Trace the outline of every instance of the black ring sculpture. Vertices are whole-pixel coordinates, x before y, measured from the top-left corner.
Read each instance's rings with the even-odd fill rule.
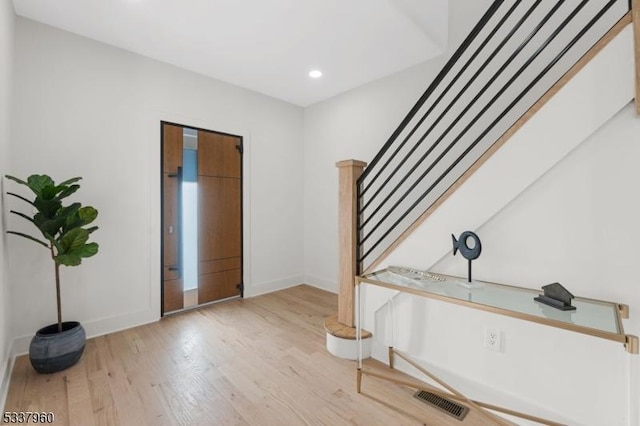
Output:
[[[457,240],[452,233],[453,247],[453,255],[455,256],[458,250],[462,255],[462,256],[468,260],[468,282],[472,283],[472,261],[476,259],[480,256],[482,249],[481,242],[478,236],[474,232],[468,231],[464,231]],[[466,241],[470,238],[474,240],[474,247],[469,247]]]

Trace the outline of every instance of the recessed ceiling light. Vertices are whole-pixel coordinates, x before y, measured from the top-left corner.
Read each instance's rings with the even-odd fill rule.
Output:
[[[309,77],[316,79],[322,77],[323,73],[319,70],[313,70],[309,72]]]

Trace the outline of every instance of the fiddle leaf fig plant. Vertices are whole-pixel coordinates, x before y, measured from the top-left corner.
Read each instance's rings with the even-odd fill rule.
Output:
[[[6,193],[31,205],[35,213],[31,216],[14,210],[9,212],[31,222],[42,234],[36,237],[25,233],[14,231],[6,231],[10,234],[18,235],[41,245],[49,250],[55,266],[55,275],[58,319],[58,331],[62,332],[62,324],[59,269],[61,265],[68,266],[76,266],[81,264],[83,258],[91,257],[97,253],[99,247],[97,243],[88,241],[91,233],[99,228],[96,226],[86,227],[98,217],[98,211],[92,206],[83,206],[78,201],[65,206],[63,200],[76,192],[81,187],[77,183],[82,178],[76,177],[57,184],[48,175],[30,175],[26,181],[6,174],[7,178],[17,183],[28,187],[36,197],[32,200],[11,192]]]

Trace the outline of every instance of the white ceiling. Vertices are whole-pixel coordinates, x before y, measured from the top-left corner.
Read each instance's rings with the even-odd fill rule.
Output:
[[[203,74],[302,106],[306,106],[437,56],[443,51],[447,40],[448,0],[12,0],[18,15],[44,23],[146,56]],[[318,68],[325,75],[316,81],[308,78],[308,71]]]

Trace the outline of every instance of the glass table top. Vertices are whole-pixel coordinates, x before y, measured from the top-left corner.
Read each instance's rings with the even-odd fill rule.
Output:
[[[479,281],[474,281],[470,288],[465,279],[420,271],[407,268],[389,267],[389,268],[361,276],[361,280],[375,282],[412,290],[413,293],[422,293],[426,296],[454,301],[463,301],[524,315],[602,331],[606,333],[623,334],[618,305],[614,303],[576,297],[572,301],[572,305],[577,309],[573,311],[563,311],[533,300],[537,296],[543,293],[542,289],[537,290]]]

